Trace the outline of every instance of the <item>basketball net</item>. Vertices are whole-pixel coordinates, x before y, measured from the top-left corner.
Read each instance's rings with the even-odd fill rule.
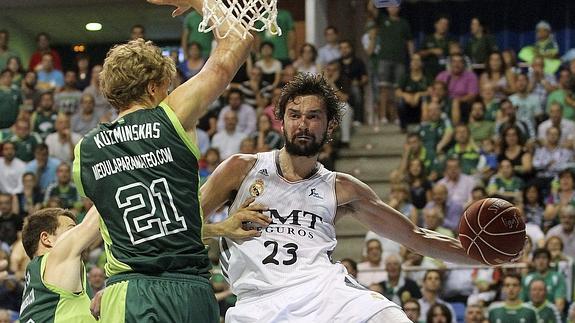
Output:
[[[198,28],[199,32],[210,32],[214,29],[217,37],[224,38],[233,33],[245,39],[250,30],[260,32],[267,29],[273,35],[281,36],[282,33],[276,22],[277,18],[277,0],[215,0],[217,1],[204,0],[203,5],[203,19]]]

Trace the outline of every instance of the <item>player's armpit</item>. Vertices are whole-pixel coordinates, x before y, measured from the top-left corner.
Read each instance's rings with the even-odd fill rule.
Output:
[[[207,220],[211,215],[228,201],[233,191],[237,191],[245,177],[254,165],[257,159],[255,155],[236,154],[231,156],[220,164],[208,178],[207,182],[200,188],[201,200],[201,206],[204,216],[204,220]]]
[[[72,292],[77,292],[82,290],[82,266],[81,257],[82,251],[88,248],[95,240],[100,239],[99,226],[100,216],[96,208],[92,207],[88,212],[83,222],[63,234],[49,253],[43,275],[44,281],[61,289]]]

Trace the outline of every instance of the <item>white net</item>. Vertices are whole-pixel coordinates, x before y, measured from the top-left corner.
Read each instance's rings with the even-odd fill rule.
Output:
[[[199,26],[199,32],[211,32],[213,29],[218,37],[224,38],[233,33],[245,39],[250,31],[259,31],[267,30],[272,34],[281,36],[281,30],[277,24],[277,0],[204,0],[203,5],[203,20]]]

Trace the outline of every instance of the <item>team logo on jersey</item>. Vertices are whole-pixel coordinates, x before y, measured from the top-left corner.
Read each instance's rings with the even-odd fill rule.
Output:
[[[323,199],[323,197],[319,195],[320,194],[316,192],[316,188],[311,188],[310,194],[307,196],[312,196],[319,199]]]
[[[249,191],[251,196],[256,197],[261,196],[259,195],[263,194],[264,188],[264,183],[262,179],[258,179],[250,186]]]
[[[266,176],[269,176],[267,169],[262,169],[258,171],[258,175],[259,174]]]

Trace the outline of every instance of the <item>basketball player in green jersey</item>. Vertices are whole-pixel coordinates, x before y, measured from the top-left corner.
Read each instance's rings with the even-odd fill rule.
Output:
[[[174,62],[168,57],[162,56],[159,48],[141,39],[113,47],[107,55],[101,74],[101,90],[108,100],[119,112],[118,120],[101,125],[88,133],[75,149],[74,178],[80,193],[90,198],[103,216],[100,227],[107,254],[106,274],[110,277],[101,300],[101,320],[108,322],[219,322],[218,308],[208,279],[211,266],[202,238],[224,234],[229,235],[239,234],[245,237],[259,235],[257,230],[241,230],[241,222],[249,217],[265,226],[269,221],[257,211],[257,206],[249,206],[240,219],[232,214],[233,228],[217,225],[204,225],[199,200],[198,162],[200,155],[196,142],[195,125],[211,103],[222,93],[247,57],[254,39],[249,33],[246,39],[233,35],[221,39],[203,68],[195,77],[181,85],[168,95],[168,89],[175,72]],[[155,4],[165,4],[178,6],[173,15],[181,14],[191,7],[202,13],[202,0],[148,0]],[[229,27],[225,24],[219,30],[223,35]]]
[[[86,273],[81,258],[81,253],[100,237],[98,228],[99,216],[95,208],[91,209],[82,223],[76,226],[75,217],[71,212],[60,208],[49,208],[37,212],[27,218],[22,233],[23,244],[27,255],[32,259],[26,268],[25,284],[20,314],[20,322],[46,322],[51,323],[68,322],[89,323],[96,322],[90,312],[90,300],[86,290]]]

